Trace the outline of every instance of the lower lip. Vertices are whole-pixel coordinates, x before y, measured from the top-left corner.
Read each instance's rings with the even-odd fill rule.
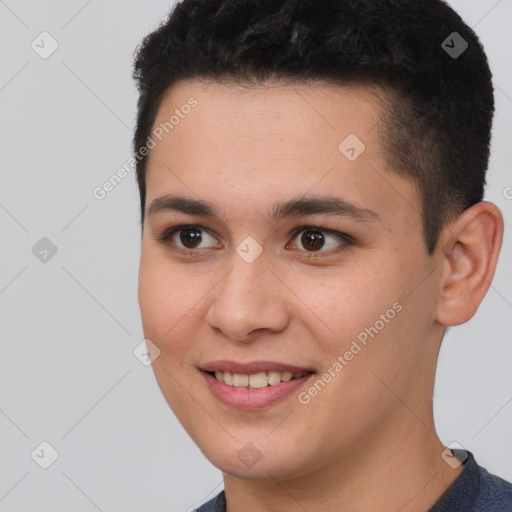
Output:
[[[248,388],[231,386],[221,382],[207,372],[201,371],[202,374],[210,390],[215,397],[227,405],[240,409],[249,410],[257,410],[265,408],[290,395],[311,378],[314,374],[308,374],[298,379],[262,388]]]

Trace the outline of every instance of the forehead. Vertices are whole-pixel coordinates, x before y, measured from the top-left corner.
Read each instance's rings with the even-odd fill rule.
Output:
[[[278,148],[280,157],[287,148],[286,141],[308,141],[302,149],[323,151],[328,147],[337,150],[340,138],[353,132],[369,141],[369,133],[381,121],[383,103],[386,96],[385,92],[374,87],[350,86],[342,87],[316,81],[304,83],[268,82],[264,84],[252,84],[188,80],[179,82],[164,95],[153,128],[165,124],[174,112],[189,111],[187,104],[194,100],[197,105],[188,113],[182,116],[179,123],[170,130],[175,139],[181,142],[191,141],[192,131],[201,126],[201,138],[206,141],[223,140],[243,150],[242,143],[245,137],[246,147],[250,141],[262,142],[264,146],[258,144],[262,151]],[[292,151],[296,152],[300,149],[296,143]],[[187,125],[194,125],[187,131]]]
[[[411,183],[387,169],[379,136],[383,91],[357,86],[343,87],[322,83],[273,83],[258,85],[189,81],[182,81],[169,90],[162,101],[152,129],[161,134],[150,154],[147,175],[147,206],[157,196],[178,190],[192,197],[197,197],[228,208],[236,203],[263,208],[262,199],[271,204],[294,197],[309,194],[326,196],[336,194],[372,210],[383,210],[396,203],[418,203],[418,198]]]

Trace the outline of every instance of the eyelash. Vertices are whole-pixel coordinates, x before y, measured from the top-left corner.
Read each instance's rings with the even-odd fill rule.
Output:
[[[298,250],[305,253],[307,258],[316,258],[329,256],[335,253],[341,252],[345,250],[350,246],[355,245],[356,241],[353,237],[348,234],[324,228],[317,226],[308,225],[298,227],[292,232],[291,236],[293,241],[301,232],[308,231],[315,231],[336,237],[344,244],[334,250],[327,251],[311,252],[302,250]],[[197,225],[178,225],[167,229],[159,236],[157,237],[157,241],[166,245],[174,252],[180,254],[188,256],[201,250],[196,249],[183,249],[176,247],[173,243],[169,241],[174,235],[182,230],[189,228],[195,229],[201,232],[206,233],[210,236],[214,236],[207,229]]]

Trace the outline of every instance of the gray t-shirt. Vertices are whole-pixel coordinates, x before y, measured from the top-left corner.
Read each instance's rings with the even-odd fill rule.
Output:
[[[489,473],[477,463],[471,453],[458,450],[452,450],[455,456],[460,460],[466,459],[463,471],[443,494],[434,506],[426,512],[512,512],[512,484],[496,476]],[[226,502],[224,490],[211,500],[199,507],[195,512],[226,512]]]

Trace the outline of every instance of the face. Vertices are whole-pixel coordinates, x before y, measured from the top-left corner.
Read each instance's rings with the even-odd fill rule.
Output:
[[[421,224],[421,201],[412,183],[389,170],[378,138],[381,116],[376,96],[363,88],[297,84],[260,88],[187,81],[174,86],[164,98],[155,121],[147,173],[146,209],[139,279],[139,298],[144,334],[161,352],[152,365],[160,388],[176,416],[207,458],[221,470],[249,479],[291,479],[364,456],[370,444],[404,442],[412,416],[406,403],[428,421],[436,354],[441,334],[434,321],[438,291],[438,269],[426,251]]]

